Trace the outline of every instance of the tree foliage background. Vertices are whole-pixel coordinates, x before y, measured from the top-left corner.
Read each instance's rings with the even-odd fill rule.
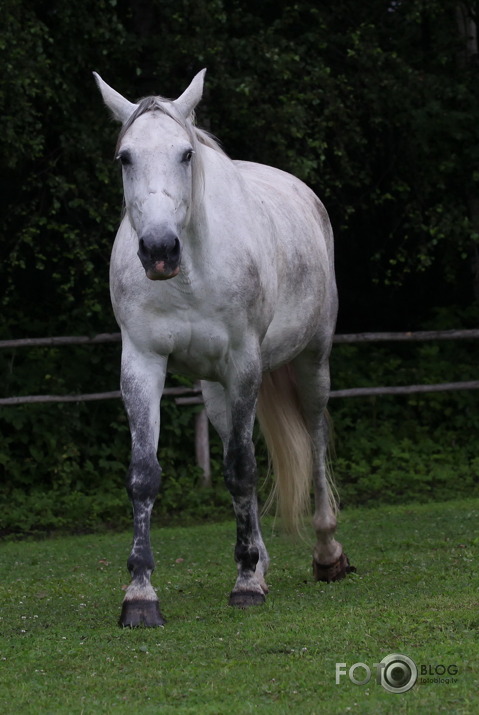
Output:
[[[94,333],[115,330],[108,294],[108,260],[121,208],[121,185],[112,157],[117,129],[109,120],[91,76],[92,69],[130,99],[154,93],[176,97],[201,67],[208,67],[205,96],[198,112],[198,122],[216,134],[231,157],[268,163],[294,173],[311,185],[327,206],[335,229],[340,308],[338,331],[413,329],[421,327],[471,327],[477,324],[479,285],[479,117],[477,41],[472,40],[479,3],[448,0],[341,0],[337,2],[226,0],[58,0],[3,0],[0,30],[0,115],[2,183],[0,221],[1,338]],[[128,458],[128,429],[119,404],[95,405],[11,408],[1,409],[0,466],[3,472],[0,497],[10,508],[0,527],[7,531],[74,522],[87,528],[99,520],[114,522],[126,507],[120,480]],[[467,454],[459,436],[478,421],[473,395],[343,404],[335,412],[343,451],[338,466],[348,500],[364,500],[386,493],[396,498],[431,494],[436,483],[447,485],[458,456],[451,442],[463,450],[463,488],[477,488],[476,449]],[[118,353],[112,346],[95,348],[0,352],[3,395],[117,389]],[[176,510],[188,503],[196,511],[219,496],[196,497],[191,414],[166,403],[161,450],[165,471],[164,510]],[[457,379],[474,378],[474,346],[423,348],[405,357],[404,378],[452,379],[451,369],[461,372]],[[336,358],[335,384],[379,383],[384,371],[398,379],[397,350],[365,352],[345,348]],[[421,468],[404,456],[420,453],[406,442],[423,429]],[[400,451],[395,478],[375,463],[393,459],[393,447]],[[403,471],[419,473],[416,486],[404,487]],[[375,439],[387,423],[392,433]],[[442,478],[430,465],[443,467]]]

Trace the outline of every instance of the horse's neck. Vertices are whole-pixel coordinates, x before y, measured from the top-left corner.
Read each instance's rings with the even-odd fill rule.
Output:
[[[251,213],[251,191],[238,167],[227,156],[208,147],[202,147],[204,171],[204,184],[194,199],[190,220],[185,235],[182,264],[177,285],[182,292],[211,289],[218,281],[220,276],[223,281],[234,280],[238,267],[246,254],[252,256],[255,252],[254,246],[245,244],[252,239],[254,232],[244,230],[245,225],[254,223]]]
[[[228,240],[227,227],[238,210],[238,203],[244,190],[243,181],[234,163],[225,155],[209,147],[202,147],[204,166],[204,172],[203,185],[195,198],[187,232],[188,236],[188,245],[201,263],[202,259],[213,263],[223,243]]]

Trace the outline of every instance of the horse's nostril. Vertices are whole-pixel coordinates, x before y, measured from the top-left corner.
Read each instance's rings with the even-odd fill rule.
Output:
[[[175,238],[173,246],[173,247],[170,252],[169,250],[169,255],[170,259],[176,259],[179,257],[180,253],[180,243],[178,238]]]

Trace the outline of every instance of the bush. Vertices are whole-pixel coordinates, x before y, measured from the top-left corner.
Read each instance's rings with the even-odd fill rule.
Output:
[[[343,503],[349,504],[441,500],[479,493],[479,420],[477,391],[455,391],[401,396],[380,396],[332,400],[330,406],[335,428],[335,470]],[[473,341],[446,341],[442,342],[339,345],[334,348],[332,360],[333,388],[340,389],[348,387],[444,383],[477,379],[477,343]],[[468,327],[477,325],[477,311],[438,311],[433,322],[424,328],[439,329],[461,325]]]

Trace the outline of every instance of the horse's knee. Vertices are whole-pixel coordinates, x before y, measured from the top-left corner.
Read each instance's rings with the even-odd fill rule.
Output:
[[[161,484],[161,476],[162,470],[155,456],[147,459],[136,460],[132,460],[127,474],[126,485],[127,491],[129,496],[132,501],[138,501],[142,502],[152,500],[154,501],[159,491]]]

